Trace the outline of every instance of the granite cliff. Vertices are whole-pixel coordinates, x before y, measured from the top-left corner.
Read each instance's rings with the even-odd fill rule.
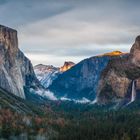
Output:
[[[134,88],[136,92],[136,98],[140,97],[139,96],[140,88],[140,36],[138,36],[135,40],[135,42],[132,47],[130,51],[130,53],[126,54],[125,57],[118,57],[117,59],[111,60],[109,62],[107,66],[102,73],[100,81],[98,87],[98,102],[102,103],[111,102],[115,102],[119,100],[122,100],[126,102],[131,102],[133,91],[132,89]]]
[[[0,25],[0,87],[8,91],[9,92],[14,94],[22,98],[26,98],[25,95],[24,90],[25,86],[27,88],[31,88],[29,87],[35,88],[40,85],[34,73],[33,67],[30,61],[27,57],[25,57],[23,53],[19,50],[18,45],[17,31],[13,29]]]

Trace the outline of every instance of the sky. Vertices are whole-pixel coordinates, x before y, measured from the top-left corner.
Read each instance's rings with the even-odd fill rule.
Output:
[[[63,65],[64,61],[72,61],[76,63],[84,59],[92,56],[97,55],[116,50],[119,50],[125,52],[129,52],[130,49],[136,37],[136,36],[140,34],[140,1],[138,0],[0,0],[0,24],[16,29],[18,32],[19,47],[31,61],[35,65],[40,63],[48,65],[60,66]]]

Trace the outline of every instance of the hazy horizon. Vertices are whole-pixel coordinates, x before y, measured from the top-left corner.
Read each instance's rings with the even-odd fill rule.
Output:
[[[128,52],[133,43],[136,36],[139,35],[140,28],[139,23],[140,23],[139,14],[140,10],[139,7],[140,1],[136,0],[133,1],[129,0],[88,0],[87,1],[81,0],[70,0],[72,1],[64,0],[24,0],[10,0],[12,1],[4,0],[0,0],[0,14],[1,20],[0,24],[16,29],[18,31],[19,47],[32,62],[34,66],[35,65],[40,63],[48,65],[60,66],[63,65],[64,61],[72,61],[76,63],[86,58],[96,55],[117,50],[124,52]]]

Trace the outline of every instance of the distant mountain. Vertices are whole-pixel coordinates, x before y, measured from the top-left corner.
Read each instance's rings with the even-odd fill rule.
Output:
[[[123,54],[117,55],[107,55],[107,54],[105,55],[92,57],[84,60],[74,66],[70,69],[58,76],[49,87],[49,88],[54,94],[55,95],[59,97],[65,97],[75,99],[82,99],[83,97],[93,101],[96,97],[97,90],[101,74],[106,67],[109,61],[118,57],[122,57],[124,56]]]
[[[24,89],[25,87],[29,89],[31,89],[29,88],[35,89],[40,86],[41,86],[38,80],[35,75],[32,64],[31,64],[30,60],[26,57],[24,55],[19,49],[18,46],[17,31],[7,27],[0,25],[0,87],[1,87],[9,92],[14,94],[22,98],[26,98],[25,95]]]
[[[60,69],[51,65],[46,65],[40,64],[35,66],[34,65],[34,70],[36,75],[38,79],[45,88],[47,88],[57,76],[58,74],[59,76],[60,71],[58,70]]]
[[[65,62],[63,66],[59,68],[57,67],[55,67],[51,65],[45,65],[41,64],[34,66],[34,70],[36,75],[38,79],[45,88],[47,88],[52,84],[53,80],[55,80],[58,76],[60,74],[66,71],[71,68],[71,67],[75,65],[73,62],[69,61],[67,62]]]

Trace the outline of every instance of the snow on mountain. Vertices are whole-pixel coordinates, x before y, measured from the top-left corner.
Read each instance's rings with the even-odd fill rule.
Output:
[[[35,73],[38,79],[45,88],[47,88],[57,76],[59,74],[60,74],[59,68],[55,67],[51,65],[47,65],[39,64],[40,65],[36,65],[34,68]]]
[[[72,67],[73,65],[74,67],[74,63],[70,61],[66,62],[65,62],[63,66],[61,68],[55,67],[51,65],[46,65],[40,64],[35,66],[34,69],[36,75],[38,79],[45,88],[47,88],[51,85],[53,80],[55,80],[58,76],[60,74],[66,71]]]

